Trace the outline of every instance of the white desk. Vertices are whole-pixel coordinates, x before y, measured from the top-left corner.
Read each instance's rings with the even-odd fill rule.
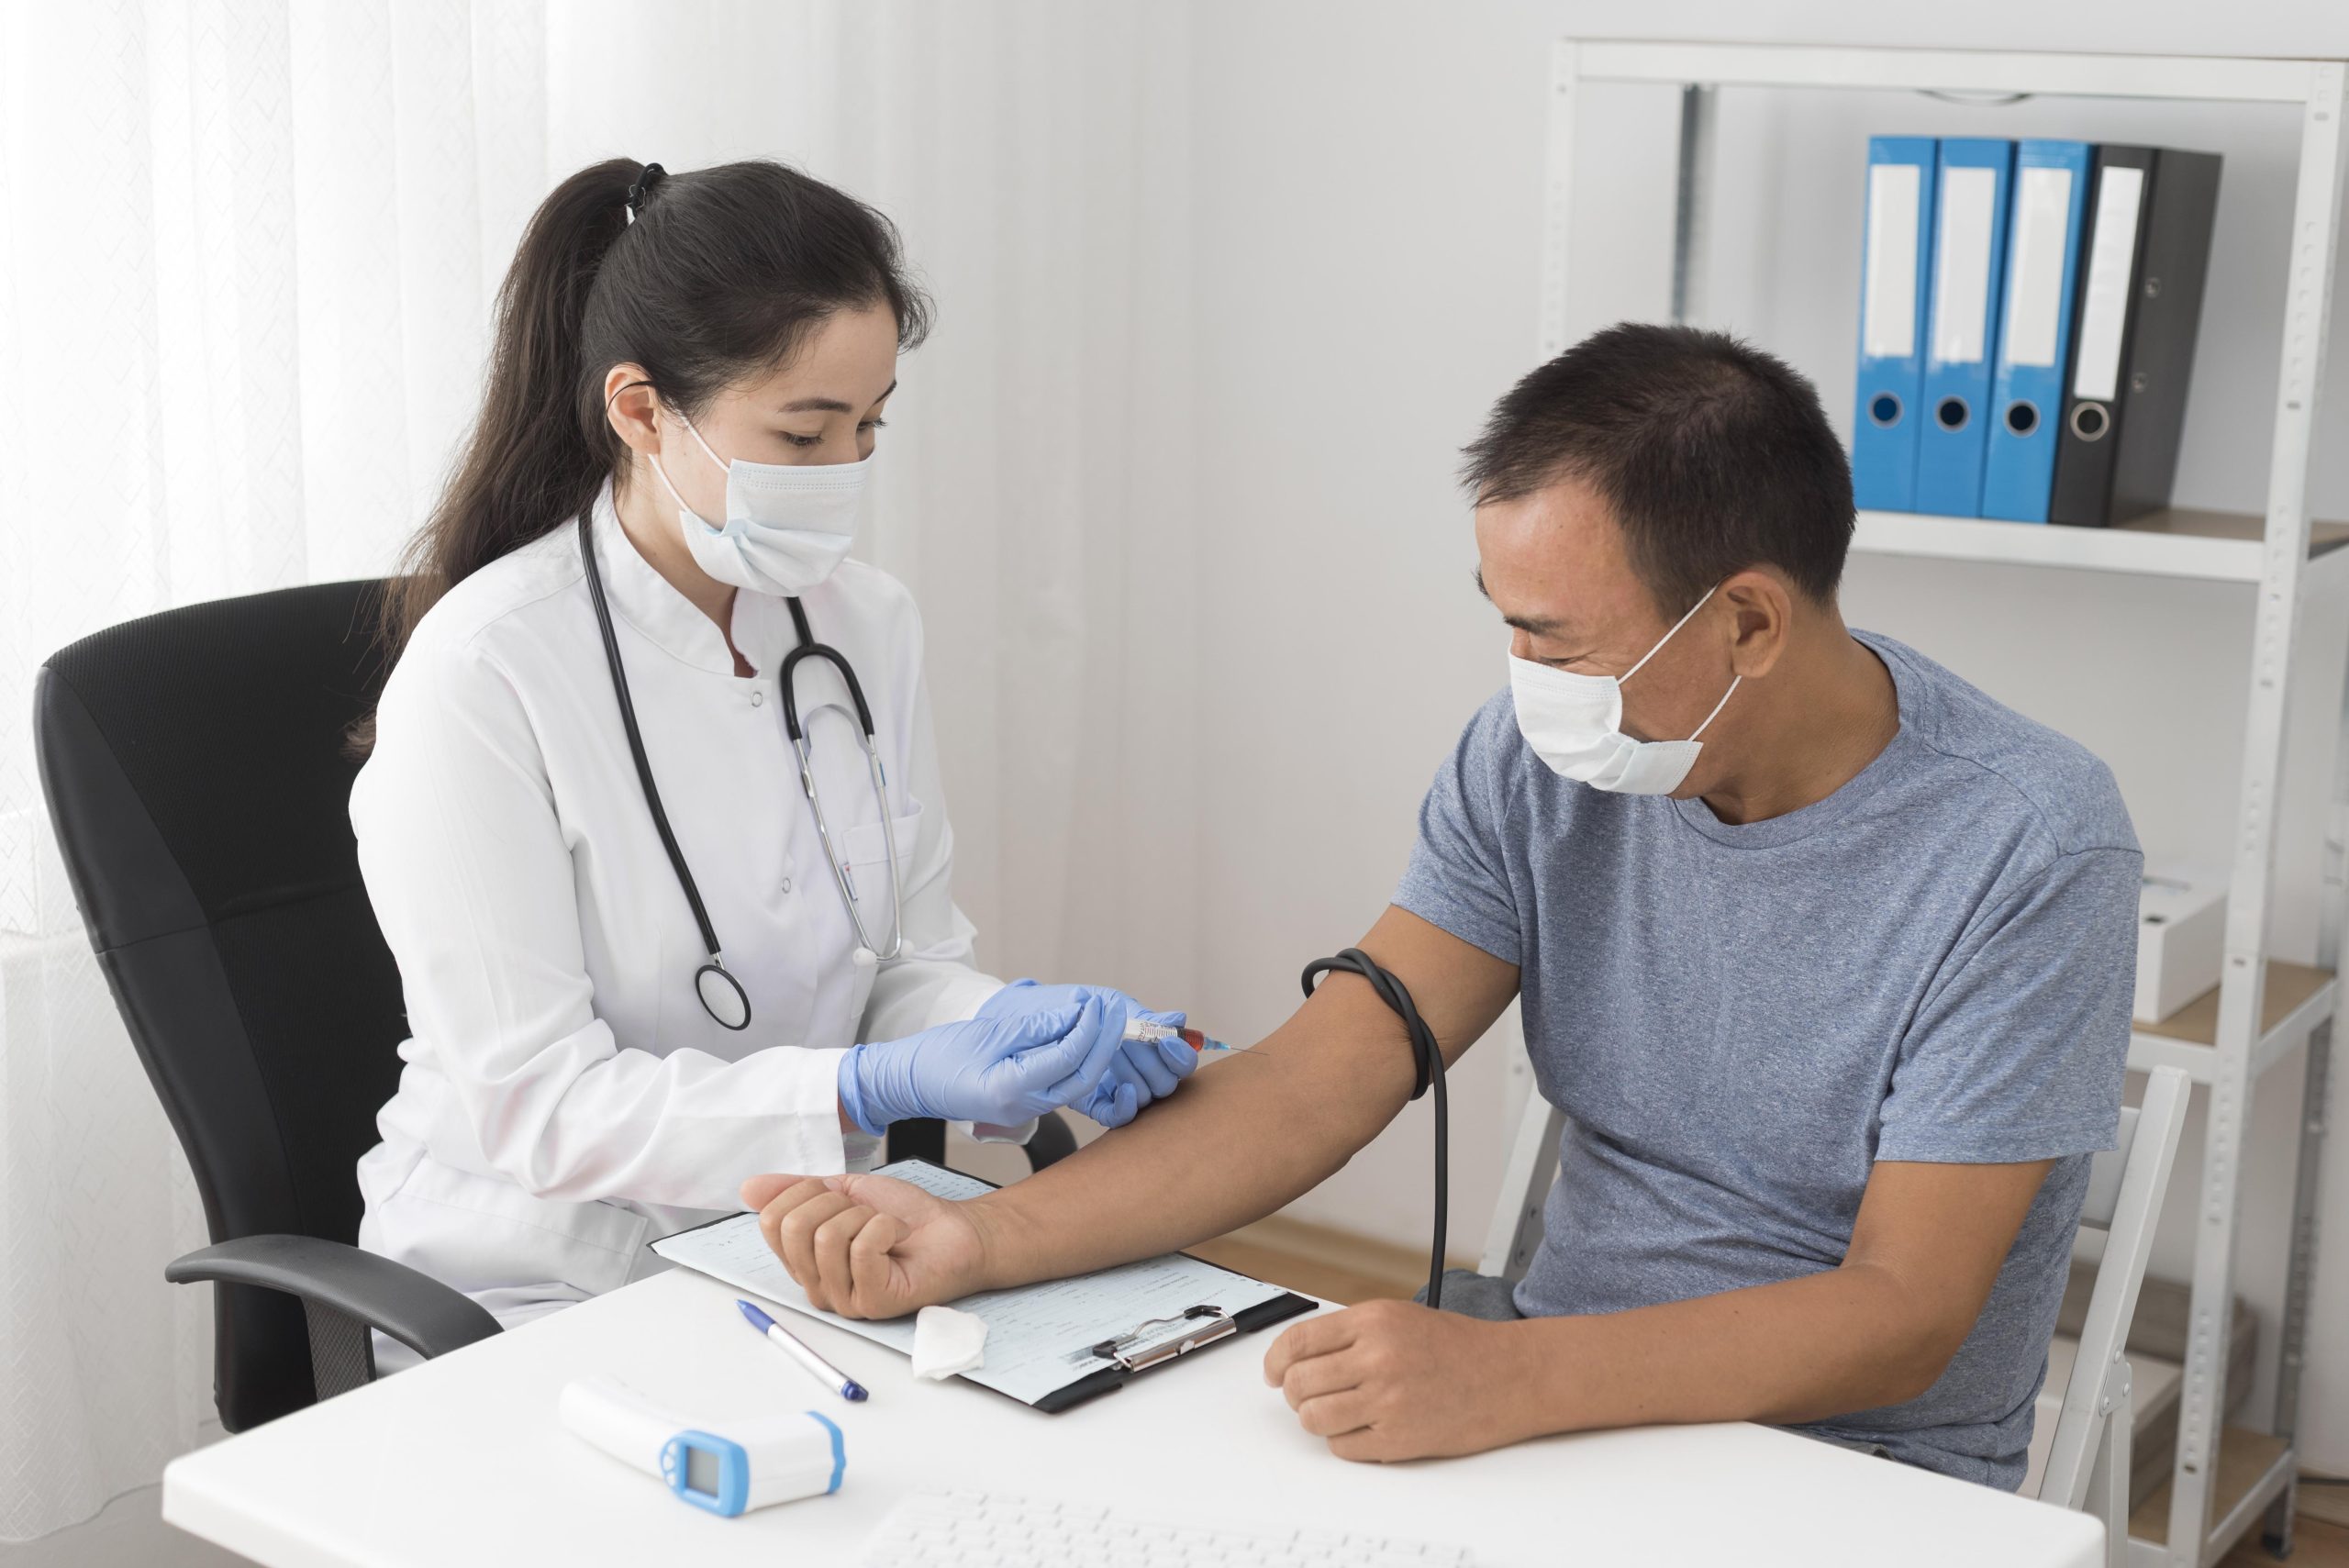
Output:
[[[273,1568],[507,1568],[527,1564],[721,1567],[853,1562],[860,1544],[900,1495],[928,1484],[1083,1499],[1204,1524],[1314,1526],[1463,1543],[1483,1568],[1567,1562],[1930,1565],[2087,1568],[2100,1561],[2102,1529],[2083,1516],[1743,1424],[1554,1438],[1462,1460],[1375,1467],[1332,1459],[1260,1377],[1272,1330],[1217,1345],[1074,1412],[1045,1417],[974,1385],[918,1383],[896,1353],[809,1320],[791,1325],[874,1393],[869,1406],[845,1406],[743,1326],[724,1286],[672,1271],[175,1461],[162,1480],[164,1519]],[[849,1464],[841,1492],[727,1520],[704,1514],[568,1434],[555,1416],[559,1388],[588,1371],[607,1371],[674,1410],[707,1419],[785,1407],[819,1408],[844,1427]]]

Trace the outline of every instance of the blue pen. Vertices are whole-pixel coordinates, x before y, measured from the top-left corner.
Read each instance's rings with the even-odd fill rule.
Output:
[[[738,1299],[737,1305],[745,1319],[770,1342],[776,1345],[829,1387],[850,1402],[862,1402],[869,1397],[868,1391],[774,1321],[769,1315],[751,1302]]]

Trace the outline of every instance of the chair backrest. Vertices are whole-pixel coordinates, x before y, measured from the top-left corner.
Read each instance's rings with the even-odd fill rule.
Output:
[[[1529,1086],[1517,1129],[1507,1156],[1500,1191],[1478,1272],[1515,1282],[1522,1279],[1540,1243],[1545,1201],[1558,1171],[1559,1147],[1567,1122],[1564,1112],[1545,1100],[1537,1088]]]
[[[2081,1226],[2105,1231],[2104,1246],[2040,1487],[2040,1499],[2077,1510],[2087,1499],[2097,1445],[2104,1436],[2103,1398],[2108,1374],[2125,1347],[2186,1116],[2191,1083],[2180,1069],[2165,1067],[2151,1070],[2139,1107],[2123,1109],[2116,1147],[2095,1157]]]
[[[376,1137],[373,1118],[396,1085],[405,1026],[399,979],[361,882],[347,803],[358,763],[345,751],[346,729],[374,705],[386,663],[372,637],[382,584],[351,581],[187,606],[117,626],[64,648],[42,667],[36,693],[36,739],[43,789],[86,929],[132,1040],[192,1165],[213,1241],[283,1232],[354,1242],[362,1207],[353,1165]],[[307,1338],[300,1302],[276,1293],[223,1285],[217,1296],[216,1392],[224,1425],[238,1431],[313,1401]]]

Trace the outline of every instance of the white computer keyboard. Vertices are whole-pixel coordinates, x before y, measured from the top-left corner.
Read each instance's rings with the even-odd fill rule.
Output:
[[[1008,1568],[1042,1568],[1052,1564],[1093,1565],[1242,1565],[1267,1568],[1472,1568],[1464,1549],[1371,1535],[1319,1530],[1241,1530],[1142,1518],[1098,1507],[972,1491],[924,1491],[900,1501],[868,1541],[860,1562],[863,1568],[1001,1564]]]

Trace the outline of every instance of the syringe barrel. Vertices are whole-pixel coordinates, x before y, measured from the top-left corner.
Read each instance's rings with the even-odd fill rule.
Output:
[[[1128,1020],[1122,1038],[1128,1040],[1157,1043],[1178,1038],[1197,1052],[1227,1051],[1234,1049],[1208,1037],[1195,1028],[1179,1028],[1135,1018]]]

